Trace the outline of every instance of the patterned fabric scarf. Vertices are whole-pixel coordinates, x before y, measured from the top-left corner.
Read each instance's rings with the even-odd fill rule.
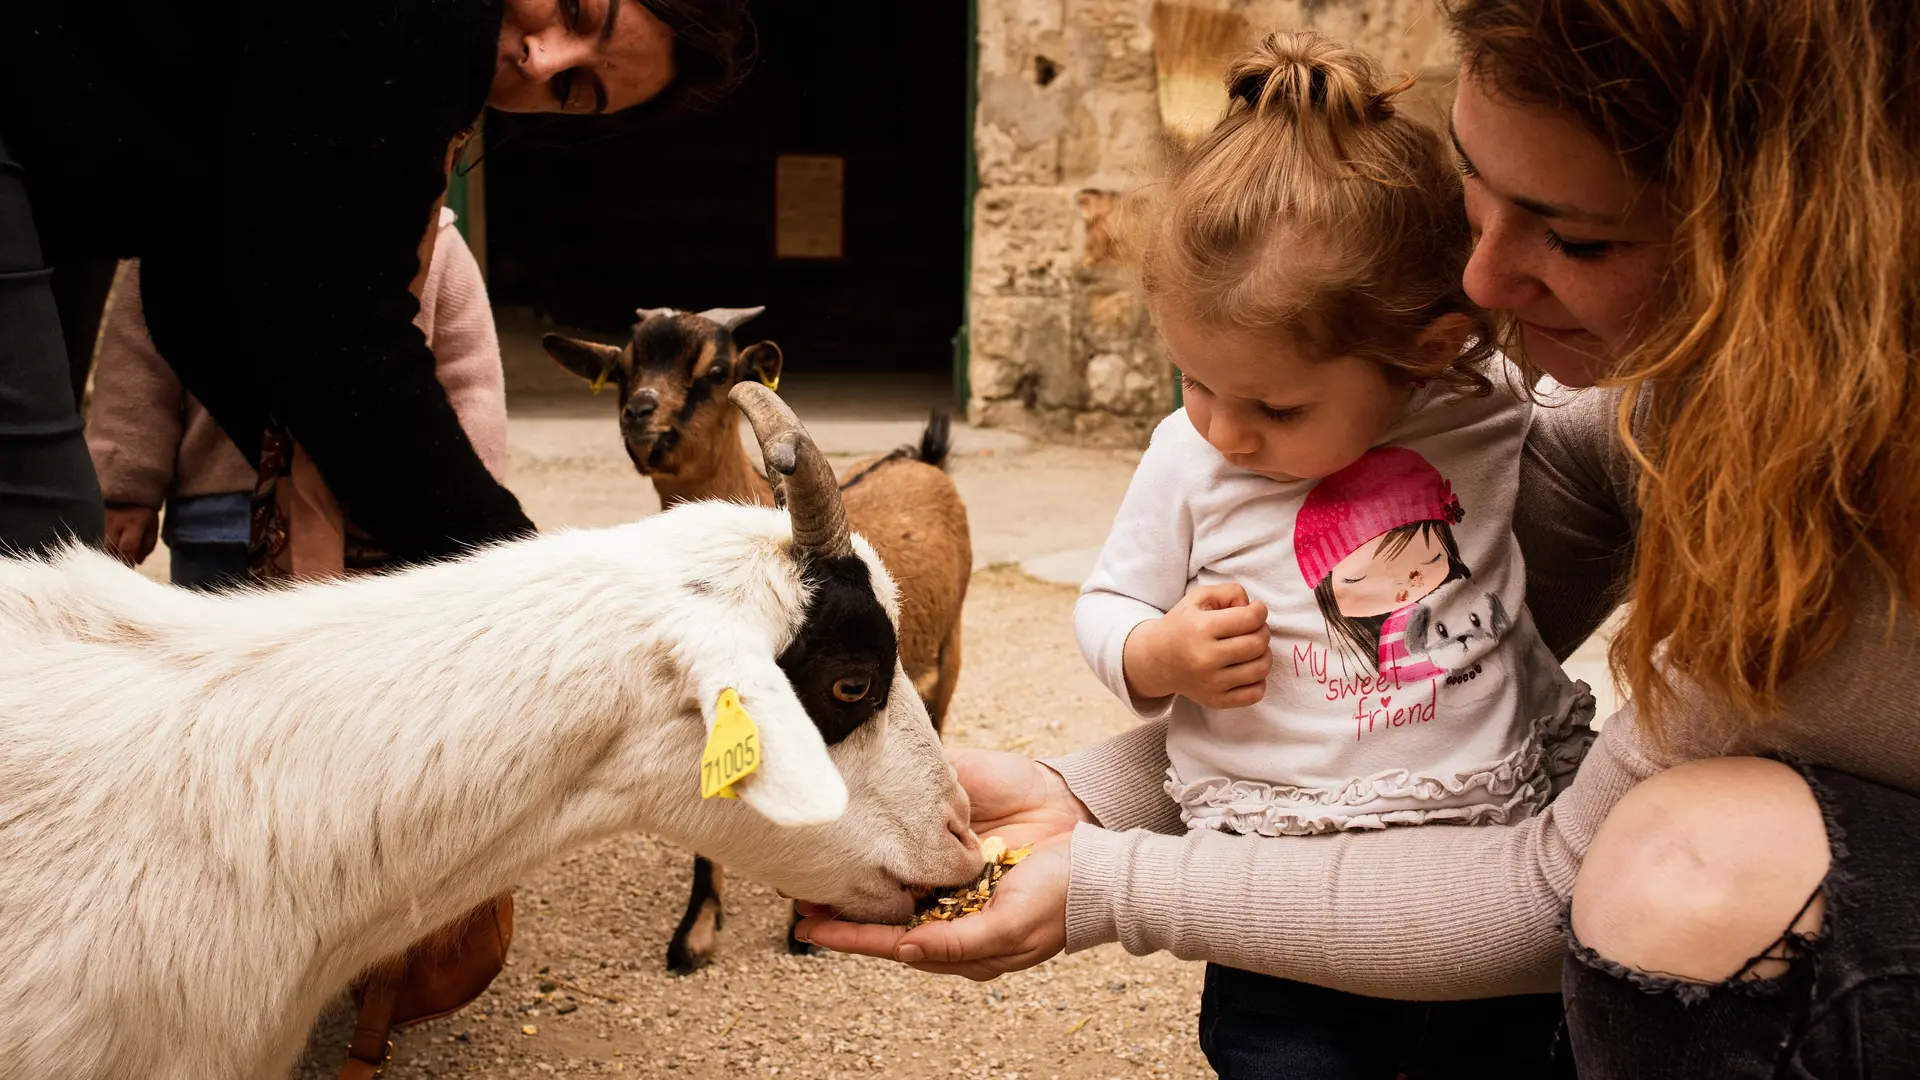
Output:
[[[327,486],[311,458],[276,417],[263,434],[259,467],[251,504],[248,570],[253,578],[263,583],[339,577],[343,574],[373,571],[392,566],[392,556],[352,523],[349,516]]]

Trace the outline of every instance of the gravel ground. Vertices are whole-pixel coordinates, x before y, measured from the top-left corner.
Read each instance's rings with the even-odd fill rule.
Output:
[[[789,957],[783,951],[786,905],[769,890],[734,878],[720,950],[711,966],[685,978],[665,973],[664,950],[685,898],[691,863],[682,851],[638,835],[604,843],[551,866],[516,890],[516,936],[509,966],[486,995],[459,1015],[400,1032],[386,1077],[604,1075],[712,1080],[739,1077],[970,1077],[983,1080],[1209,1075],[1195,1036],[1201,968],[1160,955],[1138,959],[1111,945],[984,984],[919,973],[890,963],[849,956]],[[1072,589],[1041,583],[1007,567],[976,573],[965,610],[966,659],[947,735],[953,743],[1053,754],[1123,729],[1131,720],[1086,671],[1069,632]],[[317,1029],[298,1080],[330,1078],[337,1069],[352,1022],[340,1007]]]

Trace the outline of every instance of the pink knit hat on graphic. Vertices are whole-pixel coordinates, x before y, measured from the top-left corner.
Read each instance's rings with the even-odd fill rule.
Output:
[[[1320,480],[1306,498],[1296,517],[1294,540],[1298,565],[1309,587],[1316,587],[1339,562],[1368,542],[1400,526],[1428,520],[1457,524],[1465,515],[1447,480],[1417,452],[1399,446],[1371,450],[1352,464]]]

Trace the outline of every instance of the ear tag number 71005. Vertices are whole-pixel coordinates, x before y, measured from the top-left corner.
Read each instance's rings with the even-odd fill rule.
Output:
[[[757,727],[742,705],[736,690],[729,688],[722,691],[716,704],[715,722],[701,760],[701,798],[738,798],[730,786],[756,771],[761,755],[760,737]]]

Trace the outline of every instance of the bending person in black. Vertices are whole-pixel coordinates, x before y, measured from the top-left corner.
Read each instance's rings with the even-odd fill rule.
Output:
[[[454,144],[489,105],[503,110],[601,113],[721,90],[731,83],[745,19],[743,0],[397,0],[266,5],[223,0],[12,0],[0,6],[0,148],[0,222],[0,546],[31,549],[68,534],[94,541],[102,532],[99,496],[74,413],[58,323],[40,271],[78,258],[141,257],[145,316],[157,348],[240,448],[253,457],[271,420],[281,422],[307,450],[357,523],[399,560],[426,560],[532,530],[516,499],[485,472],[437,380],[410,291]]]

